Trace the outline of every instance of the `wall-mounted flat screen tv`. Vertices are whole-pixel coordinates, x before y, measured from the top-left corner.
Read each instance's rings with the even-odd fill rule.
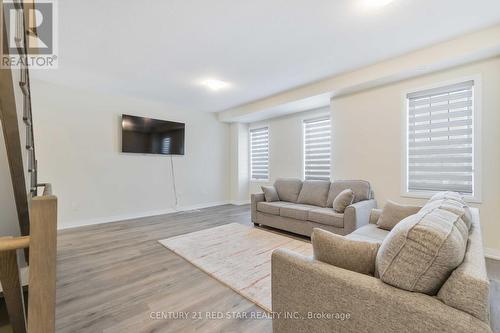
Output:
[[[122,152],[127,153],[155,154],[174,155],[184,155],[185,129],[185,124],[183,123],[126,115],[122,115]]]

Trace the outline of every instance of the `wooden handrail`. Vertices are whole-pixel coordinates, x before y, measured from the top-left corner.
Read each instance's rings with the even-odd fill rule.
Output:
[[[52,192],[50,184],[43,184],[45,195],[32,197],[30,208],[30,236],[16,237],[0,237],[0,279],[11,325],[15,333],[54,333],[55,327],[55,307],[56,273],[57,231],[57,197],[48,194]],[[26,320],[24,303],[17,259],[17,250],[29,247],[32,258],[29,266],[28,315]]]
[[[8,251],[27,248],[29,247],[30,240],[30,236],[23,236],[21,237],[0,237],[0,252],[4,251]]]
[[[14,83],[14,68],[0,69],[0,116],[8,160],[21,234],[22,237],[12,237],[0,238],[0,280],[12,328],[15,333],[54,333],[55,327],[56,252],[57,246],[57,198],[53,196],[50,184],[37,184],[37,163],[35,151],[31,102],[29,70],[24,65],[21,72],[21,79]],[[22,57],[28,57],[28,33],[37,37],[34,10],[35,0],[14,1],[15,8],[23,11],[24,18],[22,31],[22,36],[16,36],[17,53]],[[28,318],[27,322],[17,259],[17,249],[24,249],[26,261],[29,263]],[[9,49],[6,21],[0,19],[0,48]],[[19,124],[20,116],[15,94],[20,91],[24,95],[22,131]],[[30,177],[25,173],[26,149],[28,149],[28,170]],[[42,196],[38,196],[37,187],[44,187]],[[22,139],[24,130],[26,130],[26,145]],[[0,6],[4,1],[0,0]]]
[[[53,333],[55,329],[55,303],[56,281],[56,263],[57,241],[57,198],[52,195],[45,195],[32,198],[30,210],[30,259],[28,314],[28,333]],[[52,187],[45,185],[45,192],[49,192]]]

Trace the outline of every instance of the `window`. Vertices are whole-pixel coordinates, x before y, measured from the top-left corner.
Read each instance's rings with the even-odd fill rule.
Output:
[[[303,121],[304,133],[304,180],[330,180],[331,136],[331,124],[329,116]]]
[[[426,193],[440,191],[454,191],[459,192],[468,197],[474,197],[475,183],[474,128],[475,124],[474,113],[474,80],[432,89],[411,93],[407,95],[408,108],[406,170],[406,193]]]
[[[251,180],[269,180],[269,131],[268,127],[250,129],[250,150]]]

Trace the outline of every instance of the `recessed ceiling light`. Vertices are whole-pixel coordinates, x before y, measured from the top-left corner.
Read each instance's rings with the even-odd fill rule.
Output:
[[[378,8],[386,6],[393,2],[395,0],[362,0],[362,3],[364,7],[371,8]]]
[[[229,83],[227,83],[227,82],[215,79],[207,79],[202,81],[201,80],[201,84],[209,89],[213,91],[218,91],[229,87]]]

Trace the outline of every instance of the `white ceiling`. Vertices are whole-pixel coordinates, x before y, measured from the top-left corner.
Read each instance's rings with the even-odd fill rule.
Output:
[[[396,0],[389,6],[375,10],[367,10],[360,5],[364,0],[156,0],[142,1],[120,0],[64,0],[58,2],[59,16],[59,70],[33,71],[34,78],[78,87],[163,101],[178,108],[210,112],[223,110],[262,98],[330,76],[364,66],[495,24],[500,23],[500,0]],[[216,78],[232,83],[232,88],[223,91],[212,92],[199,85],[199,79]]]

